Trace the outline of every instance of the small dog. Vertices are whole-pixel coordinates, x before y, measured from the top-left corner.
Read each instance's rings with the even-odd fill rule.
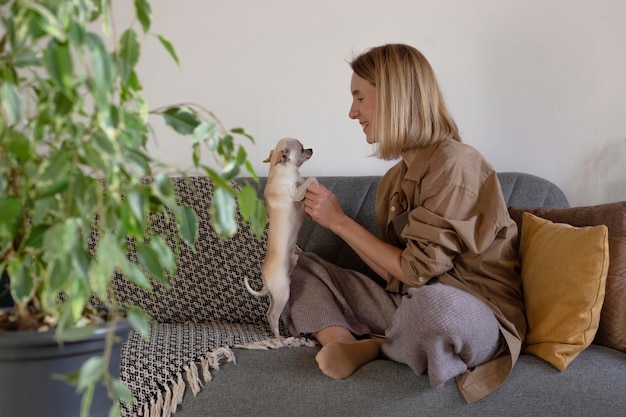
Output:
[[[270,163],[268,178],[264,191],[265,202],[268,212],[269,226],[268,230],[267,249],[262,268],[263,288],[258,292],[251,288],[246,277],[245,286],[250,293],[256,296],[262,296],[270,294],[270,305],[266,315],[274,336],[279,337],[279,322],[280,316],[289,298],[290,284],[289,271],[297,261],[297,256],[294,251],[298,234],[304,219],[304,206],[302,201],[309,185],[317,182],[316,177],[309,177],[305,182],[299,172],[299,167],[312,156],[313,150],[304,148],[299,140],[291,138],[285,138],[280,140],[267,159],[262,162]]]

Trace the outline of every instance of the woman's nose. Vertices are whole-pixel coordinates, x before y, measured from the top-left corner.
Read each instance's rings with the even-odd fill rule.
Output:
[[[348,115],[350,119],[355,119],[358,117],[358,113],[359,114],[354,105],[353,104],[350,108],[349,113]]]

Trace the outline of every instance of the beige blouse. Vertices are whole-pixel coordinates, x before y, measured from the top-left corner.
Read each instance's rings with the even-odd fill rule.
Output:
[[[486,302],[497,318],[507,346],[495,359],[457,377],[457,383],[466,400],[471,403],[483,397],[501,385],[508,376],[520,353],[527,328],[522,295],[518,255],[516,250],[517,226],[509,216],[496,173],[480,153],[470,146],[454,140],[446,140],[437,144],[404,152],[402,160],[388,171],[379,184],[376,207],[376,214],[383,238],[392,243],[405,248],[401,261],[402,268],[410,282],[409,286],[393,277],[388,277],[388,291],[405,293],[410,286],[421,286],[433,279],[466,291]],[[392,220],[403,213],[408,213],[408,224],[400,231],[401,238],[397,239]]]

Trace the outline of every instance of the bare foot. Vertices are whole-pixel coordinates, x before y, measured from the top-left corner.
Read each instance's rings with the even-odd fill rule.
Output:
[[[363,365],[374,360],[379,356],[380,350],[380,343],[373,339],[366,339],[357,341],[344,340],[331,342],[322,347],[316,356],[316,360],[323,373],[334,379],[342,379],[348,377]]]

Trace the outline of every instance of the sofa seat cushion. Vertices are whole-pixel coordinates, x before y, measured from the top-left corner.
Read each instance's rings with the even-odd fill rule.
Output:
[[[529,354],[521,355],[506,383],[488,396],[469,406],[463,399],[453,380],[434,390],[429,384],[427,375],[416,376],[408,366],[382,359],[366,364],[351,376],[342,380],[333,380],[319,371],[315,358],[318,348],[300,347],[266,351],[233,349],[237,363],[228,363],[213,372],[213,379],[196,397],[187,392],[175,417],[197,417],[210,415],[229,417],[252,415],[281,417],[354,416],[364,417],[395,416],[451,417],[496,416],[553,416],[586,417],[590,415],[609,417],[622,415],[626,407],[626,397],[623,393],[623,383],[626,367],[623,353],[602,346],[592,345],[573,362],[566,372],[560,372],[549,364]]]

